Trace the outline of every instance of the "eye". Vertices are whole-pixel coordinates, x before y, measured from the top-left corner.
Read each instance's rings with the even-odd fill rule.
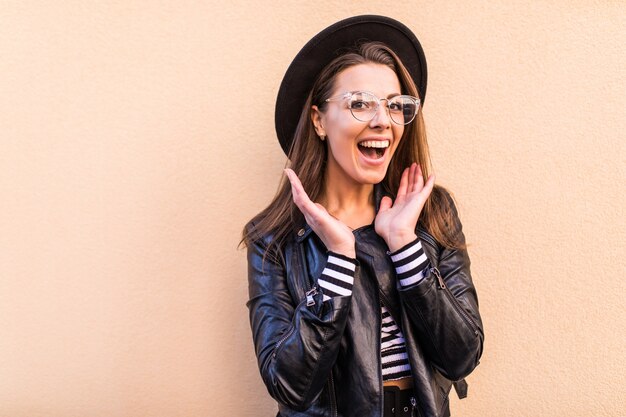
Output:
[[[375,96],[367,92],[362,91],[358,92],[354,92],[351,97],[349,101],[349,106],[352,111],[364,112],[368,112],[372,111],[376,109],[378,105],[378,101]]]
[[[375,105],[370,101],[365,100],[361,99],[354,99],[350,101],[350,109],[355,110],[368,110],[372,108],[374,108]]]
[[[401,102],[395,101],[391,101],[388,105],[390,111],[397,112],[401,112],[403,108],[403,104]]]

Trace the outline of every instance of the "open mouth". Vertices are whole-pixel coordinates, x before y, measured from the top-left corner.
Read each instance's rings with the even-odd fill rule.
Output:
[[[368,158],[373,159],[379,159],[383,157],[390,144],[390,140],[368,140],[358,143],[358,148],[361,153]]]

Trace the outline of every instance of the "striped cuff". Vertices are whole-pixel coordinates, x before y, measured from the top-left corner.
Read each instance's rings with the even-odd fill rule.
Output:
[[[328,260],[320,278],[318,279],[318,283],[322,290],[324,302],[335,296],[350,296],[352,293],[352,289],[354,281],[354,277],[356,266],[356,260],[333,252],[328,252]]]
[[[420,281],[425,275],[430,264],[428,259],[425,254],[419,239],[415,240],[396,251],[390,254],[397,276],[399,283],[402,288],[406,288]]]

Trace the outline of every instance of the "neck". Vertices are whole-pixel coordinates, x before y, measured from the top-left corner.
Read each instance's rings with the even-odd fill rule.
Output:
[[[371,224],[375,216],[373,186],[372,184],[360,184],[350,180],[337,176],[329,177],[327,171],[324,192],[317,201],[324,206],[328,212],[352,229]]]

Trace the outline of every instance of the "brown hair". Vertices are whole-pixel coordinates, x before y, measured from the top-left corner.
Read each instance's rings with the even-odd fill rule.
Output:
[[[311,200],[316,201],[325,188],[325,167],[327,159],[326,143],[318,139],[311,118],[311,106],[316,104],[322,112],[327,104],[325,100],[331,96],[337,75],[342,71],[353,66],[366,63],[375,63],[385,65],[394,70],[399,79],[403,93],[418,97],[418,91],[410,75],[396,54],[387,46],[379,42],[367,42],[360,45],[356,50],[348,52],[336,58],[321,71],[310,92],[303,107],[288,156],[287,167],[294,170]],[[244,229],[241,243],[247,246],[266,234],[272,235],[267,250],[275,255],[281,253],[280,249],[295,225],[303,222],[303,216],[292,200],[291,189],[288,179],[283,175],[277,193],[269,206],[253,218]],[[430,158],[421,107],[420,107],[416,119],[404,128],[404,132],[381,185],[387,194],[395,196],[403,170],[415,161],[420,164],[424,178],[428,178],[431,168]],[[454,208],[448,193],[442,186],[435,186],[420,215],[419,223],[443,246],[454,248],[460,248],[464,246],[454,220]]]

